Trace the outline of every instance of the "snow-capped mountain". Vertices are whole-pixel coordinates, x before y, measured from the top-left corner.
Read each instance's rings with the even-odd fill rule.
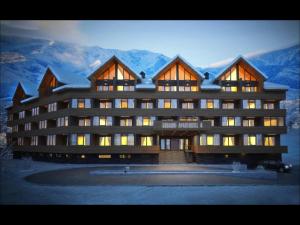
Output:
[[[265,73],[269,77],[268,81],[281,84],[287,85],[291,88],[296,89],[300,89],[300,45],[296,45],[291,47],[260,54],[250,57],[245,57],[259,69]],[[218,67],[204,68],[198,68],[202,71],[207,71],[216,74],[223,69],[226,65]]]
[[[37,85],[41,79],[47,66],[59,67],[61,71],[65,71],[74,74],[74,79],[78,76],[86,76],[92,72],[100,65],[115,54],[119,57],[138,73],[143,70],[149,78],[162,66],[167,62],[170,58],[162,54],[143,50],[137,50],[123,51],[115,49],[106,49],[96,46],[84,46],[77,44],[61,42],[51,40],[37,39],[22,37],[6,36],[2,35],[0,38],[0,72],[1,76],[0,87],[0,94],[1,106],[7,105],[10,101],[18,82],[25,80],[33,85]],[[294,122],[298,121],[295,127],[300,126],[299,105],[299,93],[300,85],[299,81],[300,75],[300,44],[295,46],[258,55],[247,58],[269,77],[268,81],[281,84],[289,85],[291,88],[288,92],[287,97],[289,100],[286,105],[288,109],[288,120]],[[214,68],[196,68],[202,72],[207,71],[216,74],[225,66]],[[3,124],[5,112],[2,106],[1,108],[1,118],[0,125]]]
[[[151,76],[157,69],[166,63],[169,58],[161,54],[143,50],[139,50],[123,51],[115,49],[105,49],[97,46],[89,47],[76,44],[62,42],[58,42],[50,40],[36,39],[21,37],[5,36],[1,36],[1,51],[0,60],[1,72],[0,97],[11,97],[13,94],[18,81],[23,81],[25,80],[33,85],[37,85],[41,79],[45,70],[48,65],[56,68],[60,68],[60,71],[65,71],[74,74],[74,79],[78,76],[87,76],[97,67],[110,58],[114,54],[121,58],[124,61],[138,73],[144,71],[147,76]]]

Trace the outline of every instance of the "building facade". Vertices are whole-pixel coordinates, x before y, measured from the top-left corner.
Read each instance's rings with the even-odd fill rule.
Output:
[[[287,132],[285,121],[286,111],[280,107],[280,102],[286,98],[287,87],[266,82],[267,76],[260,71],[242,56],[238,57],[217,75],[199,73],[196,69],[180,56],[176,56],[165,65],[151,78],[146,78],[144,73],[137,73],[117,57],[113,56],[87,78],[75,77],[71,74],[58,72],[52,68],[47,69],[39,85],[33,90],[23,83],[19,83],[14,94],[12,105],[7,108],[8,124],[12,131],[8,135],[8,143],[12,146],[14,157],[30,156],[39,160],[110,163],[114,162],[127,163],[197,162],[202,163],[220,163],[238,161],[245,163],[257,163],[262,160],[268,159],[281,160],[282,153],[287,153],[287,147],[280,144],[280,135]]]

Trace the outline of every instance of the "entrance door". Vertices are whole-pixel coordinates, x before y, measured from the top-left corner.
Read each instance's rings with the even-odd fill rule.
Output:
[[[188,150],[190,146],[190,140],[187,138],[161,138],[160,141],[160,149],[163,150]]]
[[[189,150],[190,144],[189,143],[189,139],[187,138],[182,138],[180,139],[179,140],[179,149],[182,150]]]

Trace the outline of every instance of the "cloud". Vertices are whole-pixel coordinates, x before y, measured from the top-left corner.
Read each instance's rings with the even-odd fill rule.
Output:
[[[15,21],[1,21],[1,27],[3,27],[2,32],[4,34],[13,34],[19,36],[29,36],[35,38],[44,38],[52,40],[64,41],[68,42],[83,43],[85,39],[84,34],[80,30],[80,21],[75,21],[67,20],[69,21],[60,20],[56,21],[54,20],[50,21],[46,20],[37,20],[33,21],[29,20],[27,21],[17,20]]]

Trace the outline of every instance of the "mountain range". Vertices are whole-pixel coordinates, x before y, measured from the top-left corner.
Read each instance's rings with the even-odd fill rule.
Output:
[[[156,71],[170,60],[170,57],[157,53],[144,50],[134,50],[124,51],[116,49],[107,49],[96,46],[85,46],[77,44],[43,39],[35,39],[27,37],[21,37],[2,35],[0,37],[0,71],[1,75],[0,90],[1,105],[7,105],[11,98],[19,81],[26,81],[33,85],[37,86],[42,77],[45,70],[48,65],[66,72],[74,74],[74,80],[78,76],[86,76],[93,72],[97,67],[103,63],[113,55],[117,56],[125,62],[137,73],[144,71],[148,77],[151,77]],[[270,82],[287,85],[290,87],[287,97],[289,101],[294,101],[299,107],[299,93],[300,85],[299,81],[300,73],[300,45],[295,45],[290,47],[253,56],[248,58],[256,67],[268,75]],[[201,68],[194,65],[195,68],[201,72],[208,72],[212,74],[216,74],[226,66]],[[300,108],[290,103],[289,105],[293,106],[293,111],[289,114],[294,115],[292,120],[297,122],[300,126],[299,114],[294,111]],[[3,118],[3,107],[1,107],[1,121]]]

